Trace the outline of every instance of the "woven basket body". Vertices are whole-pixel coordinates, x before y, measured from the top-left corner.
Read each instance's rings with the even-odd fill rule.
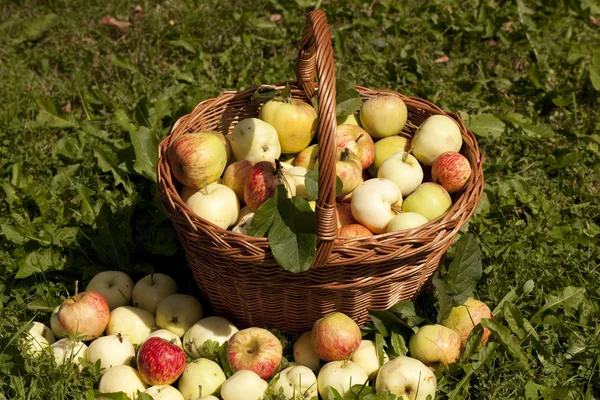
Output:
[[[215,312],[231,320],[240,327],[256,326],[277,328],[286,333],[295,334],[311,329],[315,320],[333,311],[345,312],[361,325],[368,319],[368,309],[386,309],[401,300],[412,299],[429,286],[433,275],[458,232],[471,216],[483,190],[482,156],[474,136],[457,115],[445,112],[428,101],[385,90],[372,90],[356,85],[363,101],[381,94],[390,94],[401,97],[407,105],[409,122],[401,134],[411,138],[419,125],[430,115],[439,114],[450,116],[459,124],[463,139],[461,153],[470,159],[472,174],[466,189],[454,196],[452,208],[444,215],[418,228],[406,231],[378,235],[366,238],[336,239],[335,200],[335,165],[332,155],[326,163],[321,162],[317,208],[318,253],[314,265],[306,272],[290,273],[278,265],[271,254],[267,239],[247,236],[224,230],[199,217],[185,205],[180,196],[181,185],[171,173],[166,153],[169,144],[182,135],[192,132],[215,130],[227,135],[241,119],[257,116],[262,103],[250,101],[258,86],[239,92],[224,92],[217,97],[203,101],[193,111],[176,122],[169,136],[159,144],[159,190],[165,211],[173,223],[191,266],[198,287],[211,303]],[[319,96],[319,126],[317,132],[320,162],[335,151],[335,112],[335,79],[331,53],[320,54],[319,44],[330,42],[329,30],[323,12],[315,11],[309,16],[299,57],[309,61],[304,67],[298,62],[298,82],[284,82],[274,85],[282,89],[286,83],[292,87],[292,97],[307,101],[316,89]],[[320,79],[318,84],[312,81],[316,72]]]

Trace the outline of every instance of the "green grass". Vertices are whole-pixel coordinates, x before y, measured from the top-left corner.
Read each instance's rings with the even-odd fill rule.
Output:
[[[82,374],[57,369],[46,359],[35,361],[24,357],[19,335],[24,323],[33,319],[47,323],[51,309],[73,290],[74,279],[85,281],[102,269],[122,269],[137,278],[154,269],[175,275],[188,293],[196,293],[179,243],[156,195],[152,167],[135,161],[144,149],[131,142],[131,137],[143,137],[150,148],[166,135],[174,122],[201,101],[225,90],[241,90],[259,83],[274,83],[294,78],[294,63],[306,13],[318,2],[309,0],[222,2],[217,0],[140,2],[142,12],[135,14],[133,2],[89,2],[58,0],[18,0],[0,3],[0,206],[0,399],[77,399],[97,384],[96,370]],[[507,341],[496,339],[501,345],[469,378],[469,388],[454,397],[475,399],[544,398],[594,399],[600,397],[600,309],[599,230],[600,220],[600,97],[599,4],[594,1],[379,1],[369,10],[370,1],[318,1],[327,13],[334,37],[337,75],[365,87],[389,89],[430,100],[470,121],[485,157],[485,194],[468,228],[481,242],[484,272],[475,295],[495,308],[506,295],[540,337],[519,336],[518,323],[500,306],[496,320],[510,328],[510,336],[526,354],[520,360]],[[464,368],[451,368],[440,377],[440,398],[445,398],[466,374]],[[125,34],[100,22],[106,14],[133,23]],[[272,14],[282,14],[283,23],[269,22]],[[435,62],[446,55],[448,62]]]

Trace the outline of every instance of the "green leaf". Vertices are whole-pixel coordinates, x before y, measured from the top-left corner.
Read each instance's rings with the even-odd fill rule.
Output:
[[[36,182],[32,182],[27,188],[27,193],[32,197],[36,204],[39,210],[42,217],[45,218],[47,217],[50,210],[50,201],[51,195],[46,187]]]
[[[259,86],[253,94],[251,101],[265,102],[272,99],[276,96],[280,94],[281,91],[277,89],[273,86]]]
[[[120,108],[116,109],[114,114],[116,122],[124,129],[131,134],[131,133],[136,131],[136,127],[131,120],[125,111],[125,110],[124,110]]]
[[[504,302],[504,318],[508,324],[513,333],[519,337],[522,341],[526,337],[526,333],[523,328],[524,326],[523,317],[520,311],[513,303],[509,302]]]
[[[96,159],[97,159],[98,165],[103,172],[111,172],[116,186],[120,184],[125,188],[128,193],[131,193],[133,189],[130,182],[127,180],[125,172],[117,164],[118,162],[115,154],[113,153],[109,154],[101,149],[94,149],[93,153]]]
[[[36,18],[27,25],[19,37],[14,41],[18,44],[29,41],[35,41],[41,39],[48,31],[54,27],[59,23],[60,19],[58,15],[53,13],[51,13]]]
[[[277,212],[274,217],[273,223],[268,233],[269,243],[275,260],[285,269],[291,272],[303,272],[310,268],[316,255],[316,245],[317,237],[315,231],[315,214],[306,200],[295,196],[290,200],[283,185],[278,186]]]
[[[542,309],[542,312],[551,309],[555,309],[559,307],[562,307],[567,310],[574,308],[576,308],[585,300],[586,292],[585,288],[574,287],[570,286],[564,288],[560,295],[556,296],[550,295],[545,296],[545,303]]]
[[[26,238],[22,231],[22,227],[18,227],[8,224],[2,224],[0,227],[6,239],[16,244],[24,244],[27,238]]]
[[[130,132],[130,138],[134,148],[135,154],[134,170],[139,174],[152,181],[157,182],[158,143],[158,138],[146,127],[141,127],[135,132]]]
[[[62,301],[56,298],[54,302],[50,302],[47,298],[39,298],[27,304],[28,310],[37,311],[52,312],[56,306],[60,305]]]
[[[280,93],[280,97],[284,99],[288,99],[291,98],[291,88],[288,83],[283,89],[282,89]]]
[[[118,56],[114,54],[111,54],[110,59],[112,64],[116,67],[120,68],[125,69],[133,73],[139,74],[140,73],[137,67],[133,64],[131,60],[124,58]]]
[[[548,138],[555,136],[555,132],[550,128],[546,125],[542,124],[538,125],[534,124],[530,119],[519,113],[512,112],[502,116],[502,119],[512,124],[517,127],[521,128],[528,136],[535,138],[545,137]]]
[[[359,93],[353,84],[345,80],[338,78],[336,81],[336,117],[346,117],[358,111],[362,105],[362,100]]]
[[[77,182],[76,187],[81,203],[81,216],[82,222],[88,225],[94,225],[96,213],[90,199],[93,193],[91,190]]]
[[[452,307],[463,304],[466,300],[473,292],[478,281],[482,275],[481,252],[477,239],[472,234],[465,234],[458,240],[454,257],[444,276],[440,278],[439,272],[436,273],[433,279],[433,283],[438,293],[438,298],[440,309],[438,315],[438,322],[442,321],[447,318]]]
[[[376,332],[375,337],[375,342],[379,364],[379,366],[382,366],[385,360],[384,357],[385,350],[384,349],[386,343],[384,338],[382,334]]]
[[[20,279],[26,278],[32,275],[54,269],[54,270],[61,269],[64,264],[65,260],[61,258],[61,254],[50,248],[44,248],[46,249],[30,252],[20,266],[15,278]]]
[[[554,397],[552,397],[553,392],[551,388],[543,385],[540,385],[531,380],[529,380],[525,385],[525,399],[528,400],[549,399]]]
[[[600,51],[596,50],[593,55],[591,64],[589,68],[590,78],[592,85],[596,91],[600,91]]]
[[[475,354],[482,344],[482,339],[484,331],[482,324],[477,324],[471,331],[467,339],[465,344],[464,349],[460,356],[460,363],[464,363],[474,354]]]
[[[277,213],[277,207],[278,203],[277,199],[279,191],[277,191],[274,196],[266,200],[254,214],[247,232],[248,235],[256,237],[263,237],[269,230],[272,225]]]
[[[410,327],[415,327],[425,320],[416,314],[414,302],[406,300],[397,303],[388,309],[388,311],[393,312],[406,322]]]
[[[71,164],[67,166],[58,170],[57,174],[52,178],[51,185],[52,190],[57,193],[60,194],[65,190],[70,187],[74,187],[73,184],[72,178],[76,176],[82,164]]]
[[[468,124],[468,128],[478,136],[481,137],[500,137],[504,132],[505,128],[505,124],[498,118],[491,114],[482,114],[469,116]]]
[[[490,319],[482,319],[481,323],[483,327],[489,329],[497,340],[507,349],[510,354],[521,362],[528,370],[530,369],[528,357],[522,349],[521,345],[513,336],[508,328],[500,324],[498,321]]]
[[[308,198],[315,201],[318,197],[318,168],[313,170],[309,170],[305,175],[305,185],[307,193]],[[340,177],[336,175],[336,196],[339,196],[343,187],[343,183]]]
[[[393,349],[395,353],[399,356],[403,356],[407,355],[409,350],[406,344],[404,337],[393,327],[390,337],[390,342]]]
[[[154,397],[146,393],[142,392],[139,389],[137,392],[137,400],[153,400],[154,398]]]
[[[175,47],[183,49],[193,54],[197,54],[197,51],[193,44],[185,40],[181,39],[179,40],[173,40],[167,41],[167,43]]]
[[[34,127],[47,127],[52,128],[63,129],[72,128],[77,126],[76,124],[65,117],[57,114],[52,114],[45,110],[40,110],[34,123]]]

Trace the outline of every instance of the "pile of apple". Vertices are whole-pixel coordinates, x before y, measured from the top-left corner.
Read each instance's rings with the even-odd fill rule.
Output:
[[[450,194],[464,190],[471,174],[470,162],[459,152],[463,143],[459,127],[453,119],[444,115],[432,115],[419,126],[411,140],[400,134],[407,124],[407,106],[399,96],[380,95],[363,102],[357,117],[353,114],[339,121],[336,132],[336,175],[342,180],[342,189],[338,196],[338,225],[340,237],[361,237],[417,227],[447,212],[453,203]],[[318,144],[313,144],[318,116],[311,104],[293,98],[273,98],[262,106],[257,117],[241,119],[227,135],[214,131],[204,131],[184,135],[176,139],[167,150],[170,167],[177,180],[183,184],[181,199],[198,215],[222,228],[245,234],[255,211],[274,194],[278,185],[285,185],[289,197],[296,196],[307,198],[305,175],[309,170],[318,169]],[[430,171],[431,181],[424,181],[424,168]]]
[[[315,321],[312,329],[298,336],[293,343],[293,361],[284,365],[282,342],[270,331],[259,326],[240,330],[226,319],[218,316],[204,317],[201,305],[194,297],[178,293],[175,281],[167,275],[157,273],[145,276],[135,284],[127,274],[117,271],[104,271],[92,278],[85,292],[77,293],[55,309],[50,318],[50,327],[35,321],[25,335],[26,350],[33,357],[50,350],[57,365],[72,363],[82,369],[81,360],[99,363],[102,375],[98,387],[100,393],[123,392],[135,400],[141,391],[156,400],[218,400],[217,395],[224,400],[261,400],[270,389],[290,400],[319,398],[328,400],[328,388],[333,386],[342,396],[355,384],[373,385],[377,392],[389,392],[415,399],[435,398],[437,381],[433,372],[440,364],[445,366],[457,360],[472,329],[483,318],[493,318],[490,309],[483,303],[470,298],[463,305],[453,308],[448,318],[439,325],[424,325],[409,340],[410,357],[402,356],[390,360],[387,354],[380,361],[375,341],[364,340],[359,326],[346,314],[335,312]],[[204,356],[203,350],[210,341],[227,346],[227,370],[234,372],[227,378],[222,365]],[[482,339],[485,344],[490,333],[486,330]]]

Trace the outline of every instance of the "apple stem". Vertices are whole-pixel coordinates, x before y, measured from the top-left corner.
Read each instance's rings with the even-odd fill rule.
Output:
[[[202,390],[202,385],[199,385],[199,398],[202,398],[203,388]]]
[[[355,141],[357,142],[365,135],[361,133],[356,139]]]
[[[150,276],[151,285],[154,285],[155,283],[153,278],[154,274],[154,272],[152,272]]]
[[[349,148],[345,148],[343,152],[342,152],[340,157],[341,161],[345,161],[350,155],[350,151]]]
[[[75,283],[75,298],[78,294],[78,280],[76,280]]]
[[[203,194],[206,195],[208,195],[209,194],[207,188],[207,180],[205,179],[203,179],[203,185],[201,189]]]
[[[401,208],[395,205],[393,205],[392,207],[391,205],[391,210],[395,212],[396,214],[400,214],[401,212]]]
[[[119,333],[121,332],[117,333],[117,336],[120,343],[123,343],[123,338],[121,333]]]
[[[403,152],[402,161],[402,162],[406,162],[407,158],[409,154],[408,152]]]

